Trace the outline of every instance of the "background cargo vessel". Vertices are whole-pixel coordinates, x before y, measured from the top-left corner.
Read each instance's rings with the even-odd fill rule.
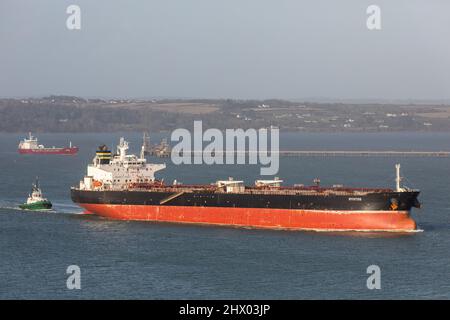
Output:
[[[36,137],[32,136],[31,131],[28,137],[19,142],[18,151],[21,154],[46,154],[69,155],[74,155],[79,151],[78,147],[72,145],[71,141],[68,147],[46,147],[43,145],[38,144],[38,141]]]
[[[282,187],[280,179],[268,180],[257,180],[254,186],[245,186],[243,182],[234,179],[220,180],[210,185],[183,185],[176,182],[171,186],[155,179],[154,173],[165,168],[165,164],[147,164],[143,150],[140,157],[127,154],[128,144],[122,137],[114,156],[106,146],[101,146],[98,150],[92,164],[88,165],[87,174],[78,186],[71,189],[72,200],[89,212],[114,219],[155,221],[219,225],[259,228],[298,230],[337,231],[384,231],[407,232],[416,230],[416,224],[410,215],[411,207],[420,207],[418,200],[419,191],[401,186],[400,165],[396,165],[396,188],[353,188],[335,187],[325,188],[318,185],[308,187],[300,186]]]

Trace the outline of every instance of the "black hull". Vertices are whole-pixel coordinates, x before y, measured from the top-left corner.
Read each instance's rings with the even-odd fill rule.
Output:
[[[376,192],[363,195],[310,195],[262,194],[236,193],[222,193],[206,191],[181,193],[152,191],[88,191],[71,189],[71,198],[74,203],[84,204],[141,205],[209,207],[284,209],[317,210],[367,211],[410,211],[412,207],[420,207],[417,199],[419,191],[398,192]]]

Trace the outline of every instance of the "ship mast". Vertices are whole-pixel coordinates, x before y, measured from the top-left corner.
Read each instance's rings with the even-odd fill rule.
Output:
[[[140,157],[140,159],[145,159],[145,149],[144,144],[141,148]]]
[[[126,150],[128,150],[129,146],[127,141],[125,141],[123,137],[121,137],[119,143],[119,144],[117,147],[117,152],[119,155],[119,159],[122,161],[124,161],[126,156]]]
[[[396,164],[395,166],[396,170],[396,180],[395,178],[396,186],[396,191],[399,192],[403,191],[401,187],[401,181],[400,168],[400,164]]]
[[[147,132],[144,132],[143,134],[143,138],[142,151],[144,152],[144,156],[145,155],[150,153],[150,138]]]

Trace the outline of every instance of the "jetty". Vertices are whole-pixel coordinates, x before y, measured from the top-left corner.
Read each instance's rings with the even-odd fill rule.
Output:
[[[450,151],[363,151],[359,150],[331,151],[309,150],[310,151],[298,150],[294,150],[292,151],[279,151],[280,155],[285,156],[296,156],[301,157],[310,156],[337,157],[342,156],[373,157],[450,157]]]
[[[386,151],[351,150],[283,150],[278,151],[268,151],[269,154],[274,154],[278,153],[280,156],[293,157],[450,157],[450,151],[399,151],[385,150]],[[244,155],[253,154],[258,154],[258,151],[245,151],[230,151],[237,155],[246,154]],[[195,157],[198,156],[202,156],[202,151],[184,151],[185,153],[190,154]],[[227,151],[216,151],[213,155],[217,154],[218,155],[227,153]],[[263,150],[261,153],[265,153]]]

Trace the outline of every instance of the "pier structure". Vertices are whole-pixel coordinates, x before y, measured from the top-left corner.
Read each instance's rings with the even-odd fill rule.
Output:
[[[364,150],[296,150],[282,150],[278,151],[268,151],[268,153],[273,154],[277,153],[281,156],[300,157],[450,157],[450,151],[401,151],[383,150],[380,151]],[[254,154],[259,152],[257,151],[250,151],[233,151],[236,155],[243,154]],[[203,151],[185,151],[185,152],[194,156],[201,156]],[[215,154],[226,154],[226,151],[216,151]]]

